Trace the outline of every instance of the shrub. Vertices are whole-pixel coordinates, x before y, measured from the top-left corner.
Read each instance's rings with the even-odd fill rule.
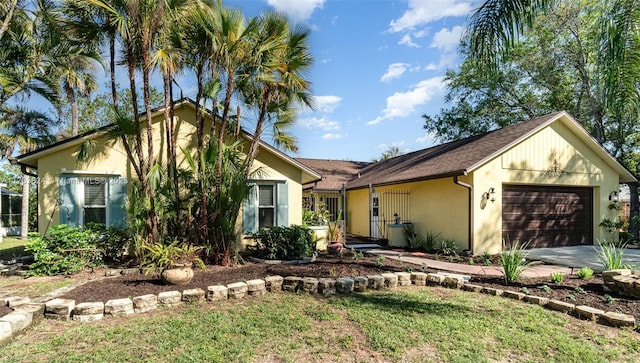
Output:
[[[564,278],[564,274],[563,274],[560,272],[552,272],[550,276],[551,280],[551,282],[555,283],[559,283],[563,282]]]
[[[600,244],[599,248],[594,247],[596,250],[596,256],[603,266],[605,270],[624,269],[631,267],[624,263],[624,250],[627,245],[623,243],[618,247],[615,242],[606,242],[606,241]]]
[[[448,256],[452,256],[457,255],[457,246],[455,241],[453,240],[447,239],[443,239],[439,241],[439,246],[438,250],[444,255]]]
[[[105,228],[103,224],[90,223],[86,228],[95,232],[96,241],[95,242],[97,248],[102,251],[104,262],[108,262],[121,261],[126,254],[128,249],[134,245],[134,237],[130,230],[114,227]]]
[[[531,261],[527,262],[526,259],[527,254],[526,249],[529,243],[528,241],[521,245],[517,242],[511,243],[508,238],[503,241],[503,248],[506,248],[508,244],[510,248],[502,253],[500,261],[504,271],[505,282],[508,284],[516,281],[524,270],[538,263],[539,262]]]
[[[593,271],[591,268],[587,267],[584,267],[582,268],[576,272],[576,276],[582,279],[587,279],[592,277],[594,272]]]
[[[30,235],[29,239],[26,244],[26,251],[34,253],[34,263],[30,264],[29,276],[53,275],[73,273],[81,271],[86,267],[95,267],[103,264],[104,251],[99,248],[97,244],[99,236],[96,232],[90,229],[84,229],[76,227],[72,227],[62,224],[50,228],[48,235],[42,236],[35,234]]]
[[[257,245],[250,248],[257,257],[268,259],[293,259],[309,257],[313,254],[315,242],[311,230],[302,226],[280,227],[275,226],[268,229],[261,230],[253,235]]]
[[[425,243],[425,239],[423,236],[413,233],[415,234],[407,235],[407,239],[409,246],[413,249],[424,249]]]

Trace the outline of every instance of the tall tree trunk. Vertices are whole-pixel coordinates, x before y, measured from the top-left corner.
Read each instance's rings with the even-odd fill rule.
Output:
[[[147,153],[146,157],[148,165],[147,171],[149,171],[154,162],[154,151],[152,115],[150,96],[150,83],[149,74],[151,69],[150,48],[144,46],[141,51],[142,55],[143,96],[145,107],[145,111],[147,142]],[[155,204],[155,186],[151,183],[147,183],[147,194],[149,201],[148,219],[147,224],[149,228],[149,242],[154,243],[158,241],[159,231],[158,226],[159,222],[157,216]]]
[[[112,99],[114,107],[118,107],[118,98],[116,85],[115,64],[115,33],[112,32],[109,36],[109,41],[110,63],[110,77],[111,87]]]
[[[640,185],[638,182],[633,183],[627,183],[630,191],[630,220],[629,231],[636,241],[639,237],[640,226],[637,218],[640,214],[640,208],[639,193],[638,189]]]
[[[28,235],[29,229],[29,197],[30,187],[29,189],[30,180],[28,175],[22,174],[22,198],[21,221],[21,238],[26,239]]]
[[[76,100],[75,93],[72,87],[67,83],[65,86],[67,97],[71,107],[72,128],[71,132],[72,136],[77,136],[79,132],[79,122],[77,102]]]

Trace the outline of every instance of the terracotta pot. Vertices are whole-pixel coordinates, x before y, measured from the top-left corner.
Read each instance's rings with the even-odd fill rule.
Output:
[[[345,249],[344,246],[341,242],[330,242],[330,243],[327,248],[328,248],[329,253],[334,254],[338,254]]]
[[[191,281],[194,275],[192,264],[182,264],[178,265],[175,265],[169,268],[165,268],[161,273],[161,278],[165,283],[175,285],[185,284]]]

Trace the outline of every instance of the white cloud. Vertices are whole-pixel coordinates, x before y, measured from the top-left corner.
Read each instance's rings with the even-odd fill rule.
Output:
[[[342,100],[342,98],[338,96],[330,95],[324,96],[314,96],[314,102],[317,110],[327,113],[334,112],[335,108],[339,107]]]
[[[346,135],[339,133],[328,133],[324,135],[323,134],[322,139],[329,140],[335,140],[340,139],[346,136]]]
[[[471,2],[462,0],[431,0],[427,1],[421,0],[409,0],[407,11],[399,18],[391,21],[389,31],[393,33],[408,31],[415,28],[446,17],[454,17],[467,16],[472,10]]]
[[[423,136],[416,139],[416,142],[419,143],[433,143],[435,140],[435,138],[433,134],[429,132],[426,132]]]
[[[325,0],[267,0],[267,3],[272,6],[278,11],[285,12],[293,21],[304,21],[310,18],[315,9],[323,7]]]
[[[405,34],[398,42],[398,44],[402,45],[406,45],[410,47],[418,48],[420,47],[417,43],[413,42],[412,38],[410,34]]]
[[[300,119],[296,122],[301,126],[310,129],[321,129],[326,131],[335,130],[340,130],[341,127],[338,121],[332,121],[325,118],[320,118],[313,117],[309,118]]]
[[[380,80],[383,82],[387,82],[394,79],[401,77],[406,71],[409,65],[410,64],[402,63],[393,63],[388,66],[386,73],[382,76]]]
[[[367,123],[369,125],[375,125],[387,119],[409,116],[414,113],[417,107],[426,103],[436,95],[441,93],[445,86],[444,77],[435,77],[422,81],[415,85],[412,90],[405,92],[397,92],[387,98],[387,103],[382,115]]]
[[[439,49],[446,52],[450,52],[455,51],[460,42],[460,40],[464,31],[464,27],[460,26],[455,26],[450,30],[444,28],[434,34],[433,41],[431,47]]]

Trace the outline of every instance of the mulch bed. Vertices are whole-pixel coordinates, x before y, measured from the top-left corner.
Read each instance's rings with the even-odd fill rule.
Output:
[[[271,275],[315,277],[334,277],[359,276],[387,272],[406,271],[409,266],[415,271],[421,269],[409,264],[389,259],[380,261],[375,257],[366,256],[356,260],[351,257],[322,256],[315,263],[296,265],[274,265],[263,263],[250,263],[233,267],[209,266],[206,271],[196,270],[194,278],[189,284],[177,286],[163,285],[157,276],[140,274],[120,276],[87,283],[67,293],[62,297],[76,300],[76,303],[98,301],[137,296],[147,294],[157,294],[163,291],[203,288],[213,285],[224,285],[235,282],[261,278]],[[589,306],[607,311],[615,311],[633,315],[640,321],[640,304],[638,300],[626,298],[604,290],[602,280],[599,276],[585,280],[574,277],[566,277],[563,282],[554,284],[548,278],[526,279],[507,287],[503,279],[480,276],[472,276],[472,283],[484,286],[523,292],[533,295]],[[606,293],[614,300],[606,300]],[[424,272],[435,272],[427,268]]]
[[[388,272],[407,271],[411,269],[415,271],[436,272],[435,270],[389,259],[380,260],[374,256],[365,256],[358,259],[348,256],[320,256],[317,261],[309,264],[291,265],[275,265],[263,263],[248,263],[232,267],[208,266],[206,271],[196,269],[194,279],[186,285],[173,286],[163,285],[157,275],[136,274],[97,279],[80,286],[60,297],[76,300],[76,303],[101,301],[105,302],[111,299],[124,298],[175,290],[181,291],[186,289],[199,288],[206,290],[207,286],[226,284],[253,279],[261,279],[269,275],[312,277],[339,277],[360,276]],[[567,275],[562,283],[553,284],[549,278],[524,279],[507,287],[501,278],[481,276],[472,276],[471,283],[488,287],[524,292],[529,294],[573,303],[577,305],[585,305],[607,311],[613,311],[634,315],[640,322],[640,302],[635,299],[626,298],[604,290],[602,279],[598,276],[585,280]],[[0,307],[0,317],[11,311],[5,307]],[[614,300],[607,300],[606,295],[610,296]],[[96,270],[96,274],[103,273]]]

